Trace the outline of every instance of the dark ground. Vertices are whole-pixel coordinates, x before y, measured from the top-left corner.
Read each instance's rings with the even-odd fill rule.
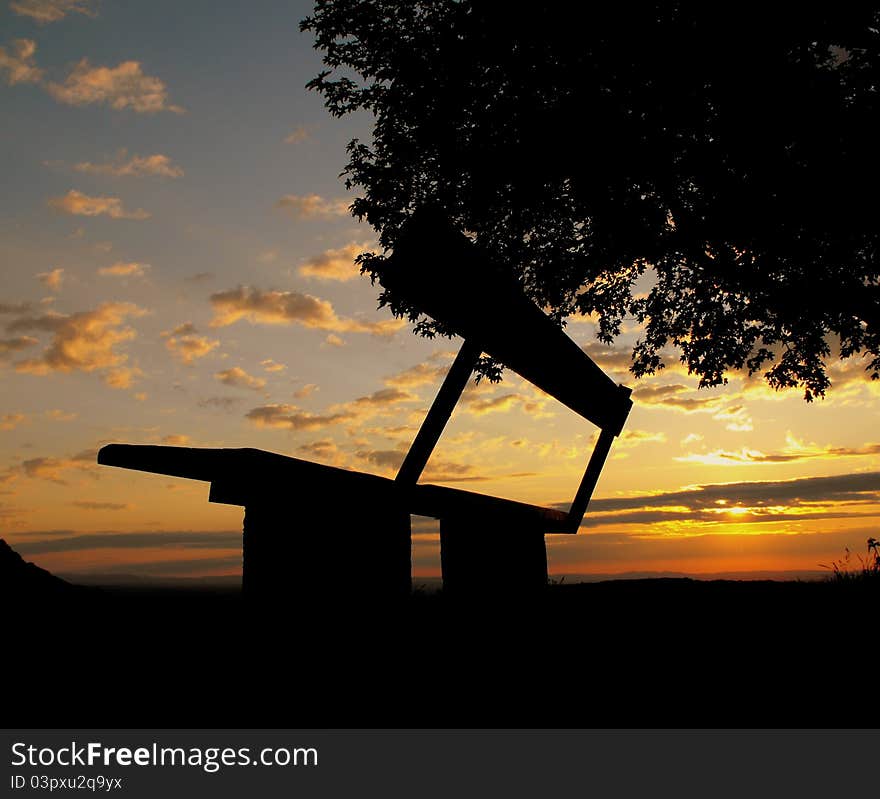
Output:
[[[339,595],[335,608],[302,599],[272,612],[244,606],[237,590],[71,588],[35,598],[4,596],[2,711],[5,727],[470,727],[876,727],[876,701],[878,592],[868,585],[824,583],[713,581],[658,579],[551,586],[544,596],[516,602],[499,592],[479,603],[457,603],[439,594],[417,594],[401,606],[373,605]]]

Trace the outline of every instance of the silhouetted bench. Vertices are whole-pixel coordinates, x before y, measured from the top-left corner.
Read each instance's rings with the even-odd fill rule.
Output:
[[[254,449],[210,449],[112,444],[100,449],[98,463],[211,482],[209,501],[245,506],[243,588],[248,597],[271,599],[294,596],[339,595],[378,597],[407,594],[411,587],[411,513],[439,519],[444,590],[453,593],[478,593],[486,590],[495,574],[504,582],[494,590],[517,592],[540,588],[548,581],[545,534],[575,534],[579,528],[614,437],[620,433],[631,407],[630,390],[615,383],[499,269],[484,259],[466,237],[428,210],[412,217],[381,277],[381,283],[465,339],[395,479],[332,467]],[[599,437],[569,511],[556,510],[447,487],[417,483],[454,408],[484,351],[600,428]]]

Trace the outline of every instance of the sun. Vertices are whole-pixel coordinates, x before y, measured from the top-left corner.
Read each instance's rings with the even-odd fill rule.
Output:
[[[726,508],[725,512],[731,515],[737,516],[741,516],[750,513],[750,509],[746,507],[738,506],[736,507]]]

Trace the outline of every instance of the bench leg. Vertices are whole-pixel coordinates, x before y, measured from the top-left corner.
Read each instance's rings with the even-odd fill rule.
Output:
[[[492,529],[491,523],[468,519],[443,519],[440,524],[441,562],[444,592],[450,595],[493,595],[500,596],[538,592],[546,587],[548,579],[546,548],[543,534],[512,531],[499,532]]]
[[[242,589],[245,601],[273,605],[282,610],[292,600],[343,605],[354,601],[389,600],[408,596],[411,589],[411,534],[409,513],[385,507],[368,508],[356,503],[351,514],[339,513],[337,509],[312,511],[264,502],[246,505],[244,525]]]

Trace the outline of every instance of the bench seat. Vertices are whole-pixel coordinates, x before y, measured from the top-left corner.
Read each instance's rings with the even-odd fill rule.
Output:
[[[384,477],[320,464],[253,448],[195,448],[154,445],[107,444],[98,452],[98,464],[203,481],[211,483],[209,498],[210,502],[247,506],[252,504],[300,502],[304,499],[311,504],[326,502],[325,512],[330,518],[336,509],[348,513],[353,505],[365,500],[391,502],[412,514],[441,519],[485,519],[497,527],[518,531],[561,534],[573,534],[566,512],[449,487],[426,484],[406,486]]]

